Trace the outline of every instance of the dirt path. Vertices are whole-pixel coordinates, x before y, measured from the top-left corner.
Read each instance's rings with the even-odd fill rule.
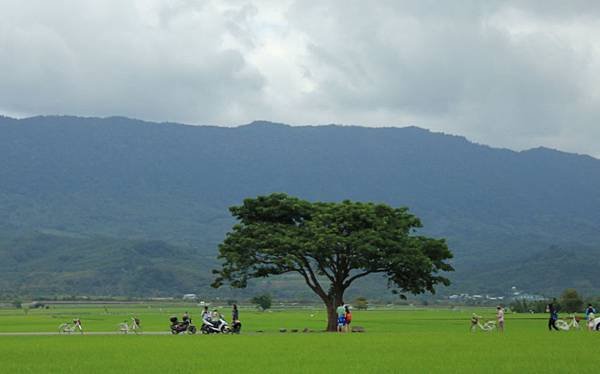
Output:
[[[0,337],[3,336],[50,336],[54,335],[69,336],[78,336],[82,334],[78,333],[68,333],[48,332],[0,332]],[[90,332],[84,332],[83,335],[135,335],[137,334],[132,333],[126,334],[117,331],[111,332],[99,332],[94,331]],[[148,332],[143,332],[138,335],[170,335],[170,332],[161,332],[152,331]]]

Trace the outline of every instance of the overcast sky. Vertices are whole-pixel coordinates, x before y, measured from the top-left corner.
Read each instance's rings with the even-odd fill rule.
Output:
[[[262,119],[295,124],[355,124],[371,126],[416,126],[465,136],[477,142],[516,149],[544,146],[600,156],[600,2],[595,0],[485,1],[404,1],[302,0],[298,1],[86,0],[0,0],[0,113],[19,117],[41,114],[68,114],[92,116],[121,115],[155,121],[173,121],[197,124],[236,125]]]

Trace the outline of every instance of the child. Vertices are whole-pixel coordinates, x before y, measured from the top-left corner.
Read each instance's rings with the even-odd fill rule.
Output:
[[[595,315],[593,312],[589,312],[591,313],[588,313],[588,329],[589,331],[593,331],[594,329],[594,323]]]
[[[593,315],[595,315],[596,311],[595,308],[593,308],[592,304],[588,304],[588,305],[585,312],[587,321],[589,322],[592,319],[593,321],[593,318],[591,318],[590,320],[590,314]]]
[[[352,318],[352,314],[348,305],[345,305],[345,312],[346,310],[345,316],[346,332],[351,332],[350,323],[351,325]]]

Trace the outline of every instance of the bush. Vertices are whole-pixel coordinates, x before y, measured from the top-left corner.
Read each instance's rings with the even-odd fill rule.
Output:
[[[539,313],[545,313],[547,305],[552,301],[546,300],[538,300],[534,301],[523,299],[515,299],[509,306],[512,311],[519,313],[532,313],[530,312]]]
[[[270,295],[268,294],[263,294],[254,297],[251,299],[251,303],[256,304],[258,308],[264,311],[270,308],[272,304],[272,299]]]
[[[364,297],[357,297],[355,301],[355,305],[356,309],[360,310],[364,310],[368,309],[368,300]]]

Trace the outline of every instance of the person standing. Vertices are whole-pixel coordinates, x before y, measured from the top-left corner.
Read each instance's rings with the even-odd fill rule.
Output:
[[[232,323],[239,320],[239,311],[236,304],[233,304],[232,307]]]
[[[475,332],[476,331],[479,324],[479,320],[481,317],[474,313],[472,315],[471,322],[470,320],[471,324],[470,330],[471,332]]]
[[[596,310],[595,309],[592,305],[593,304],[588,304],[588,305],[585,312],[586,316],[586,320],[587,318],[589,322],[589,315],[592,314],[596,314]]]
[[[551,303],[550,302],[547,309],[550,315],[548,323],[548,327],[549,331],[552,331],[552,329],[559,331],[559,330],[556,325],[556,321],[558,320],[558,312],[555,306]]]
[[[211,319],[211,314],[209,310],[208,311],[208,306],[204,306],[203,313],[202,311],[201,317],[203,321],[210,321]]]
[[[352,321],[352,315],[350,307],[347,305],[345,305],[345,320],[346,332],[350,333],[351,331],[351,329],[350,325]]]
[[[73,320],[74,325],[74,329],[78,329],[82,335],[83,333],[83,329],[81,321],[79,317]]]
[[[346,323],[345,317],[346,311],[344,304],[342,303],[341,305],[337,307],[336,312],[338,317],[337,322],[337,328],[338,332],[344,332],[345,327]]]
[[[497,305],[497,320],[498,332],[503,333],[504,329],[504,311],[503,307],[499,305],[498,307]]]
[[[588,316],[587,325],[589,331],[594,331],[594,324],[595,315],[594,313],[590,313]]]
[[[588,304],[588,305],[585,312],[586,316],[586,320],[588,327],[589,330],[593,330],[593,321],[595,317],[596,311],[592,304]]]

